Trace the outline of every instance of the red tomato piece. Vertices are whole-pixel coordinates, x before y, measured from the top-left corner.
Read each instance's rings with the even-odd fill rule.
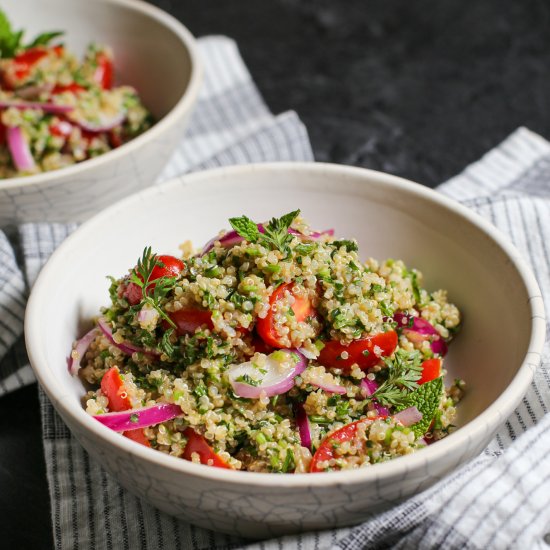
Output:
[[[15,75],[16,79],[23,79],[29,74],[33,66],[44,57],[48,55],[48,51],[42,47],[38,47],[34,48],[31,48],[21,53],[14,57],[15,69]]]
[[[398,338],[396,331],[391,330],[384,333],[378,334],[354,341],[346,346],[335,340],[327,342],[321,352],[318,360],[321,365],[331,368],[341,368],[346,370],[356,363],[361,370],[365,370],[377,364],[381,358],[391,355],[397,346]],[[342,358],[342,352],[347,352],[347,359]]]
[[[111,367],[104,375],[101,382],[101,389],[103,393],[109,400],[109,408],[111,411],[118,412],[131,409],[131,403],[128,397],[118,367]],[[143,445],[150,447],[150,444],[142,429],[123,432],[123,435]]]
[[[183,454],[183,458],[190,461],[192,460],[192,454],[195,453],[199,454],[201,464],[203,464],[228,469],[232,468],[218,455],[213,450],[202,435],[196,433],[192,428],[188,427],[183,433],[188,440]]]
[[[256,325],[257,331],[259,335],[265,343],[273,347],[278,348],[284,347],[280,337],[275,328],[275,324],[273,307],[277,302],[283,298],[287,290],[295,296],[295,301],[291,308],[297,321],[302,323],[308,319],[316,316],[316,311],[309,300],[307,298],[296,296],[293,294],[293,283],[286,283],[281,285],[274,291],[269,300],[270,306],[269,312],[265,318],[259,318]]]
[[[111,89],[113,82],[113,63],[111,58],[104,52],[98,52],[96,59],[97,67],[94,73],[93,78],[103,89]]]
[[[67,121],[63,120],[60,120],[50,126],[50,132],[54,135],[60,137],[68,137],[71,133],[73,129],[73,125]]]
[[[441,360],[436,358],[435,358],[425,360],[422,364],[422,375],[418,383],[420,385],[435,379],[441,375]]]
[[[193,334],[200,327],[205,326],[212,330],[214,327],[211,316],[211,312],[209,310],[189,309],[182,309],[177,311],[168,313],[168,315],[172,321],[176,324],[176,330],[180,335],[187,334]],[[167,324],[163,327],[168,328],[168,322]]]
[[[163,264],[163,267],[157,266],[154,267],[151,273],[150,282],[163,277],[177,277],[184,267],[183,261],[171,255],[161,255],[157,256],[157,260]],[[132,282],[129,282],[124,292],[124,296],[131,305],[136,305],[141,301],[142,295],[142,290],[139,286]],[[147,290],[149,293],[154,287],[154,283],[148,285]],[[140,275],[137,276],[141,279]]]
[[[151,447],[150,443],[144,433],[143,429],[139,429],[133,430],[123,432],[124,436],[138,443],[146,446]]]
[[[70,93],[76,94],[81,92],[86,91],[86,88],[74,82],[70,83],[72,84],[66,85],[56,85],[53,89],[51,93],[55,95],[55,94],[59,94],[67,92],[72,92]]]
[[[104,375],[101,381],[101,389],[103,393],[109,400],[109,410],[117,412],[127,410],[131,408],[131,403],[128,397],[118,367],[111,367]]]
[[[362,419],[346,425],[327,435],[313,456],[309,471],[313,473],[325,471],[319,467],[319,463],[329,460],[336,457],[335,449],[335,445],[352,440],[356,437],[358,425],[367,419]],[[367,421],[373,421],[382,417],[378,416],[371,419]]]

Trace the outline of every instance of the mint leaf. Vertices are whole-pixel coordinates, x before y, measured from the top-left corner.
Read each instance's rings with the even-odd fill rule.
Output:
[[[423,436],[427,431],[437,412],[443,391],[443,379],[440,377],[420,385],[417,389],[407,395],[397,407],[397,412],[412,406],[414,406],[421,412],[423,416],[421,421],[411,426],[417,438]]]
[[[246,216],[244,215],[240,217],[230,218],[229,222],[234,230],[242,237],[251,243],[255,243],[261,235],[256,223],[255,223]]]
[[[290,226],[296,217],[300,214],[300,210],[297,210],[284,215],[280,218],[272,218],[270,222],[264,226],[264,232],[261,236],[262,243],[274,249],[278,249],[282,252],[289,252],[289,244],[293,237],[293,235],[288,232]]]

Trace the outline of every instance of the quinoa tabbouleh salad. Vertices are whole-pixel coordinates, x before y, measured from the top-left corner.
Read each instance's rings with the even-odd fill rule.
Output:
[[[91,389],[85,397],[86,411],[103,424],[140,443],[176,457],[217,467],[260,472],[294,473],[319,472],[364,467],[411,453],[449,434],[464,385],[460,380],[445,388],[443,363],[448,344],[461,325],[458,308],[447,301],[446,291],[428,292],[422,285],[422,275],[399,260],[359,260],[357,241],[334,238],[334,230],[312,231],[297,211],[259,225],[245,216],[229,219],[233,231],[222,232],[197,252],[188,241],[182,245],[182,258],[153,254],[149,247],[127,275],[110,281],[111,306],[103,308],[94,328],[74,345],[68,365]]]
[[[43,33],[27,44],[22,43],[23,31],[13,31],[5,14],[0,9],[0,178],[23,176],[58,169],[100,155],[125,143],[151,127],[152,117],[142,104],[135,89],[129,86],[113,86],[114,62],[111,50],[107,47],[95,44],[89,45],[81,62],[59,41],[62,32]]]

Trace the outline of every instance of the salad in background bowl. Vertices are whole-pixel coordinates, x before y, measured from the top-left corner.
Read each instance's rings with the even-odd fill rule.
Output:
[[[197,99],[202,70],[194,38],[180,22],[151,4],[128,0],[100,0],[92,2],[75,2],[71,0],[19,0],[2,7],[7,15],[0,20],[1,77],[0,110],[0,225],[25,222],[80,222],[119,199],[152,184],[165,166],[183,135],[188,117]]]
[[[152,117],[142,103],[136,90],[130,86],[114,86],[116,66],[112,50],[107,45],[89,44],[81,61],[63,43],[63,31],[45,32],[26,43],[24,30],[14,31],[5,13],[0,10],[0,178],[30,175],[62,168],[105,153],[124,144],[147,130],[152,125]]]

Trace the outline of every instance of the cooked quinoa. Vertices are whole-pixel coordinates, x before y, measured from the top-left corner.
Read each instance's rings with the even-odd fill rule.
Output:
[[[230,219],[233,232],[224,231],[198,252],[187,242],[182,247],[183,257],[156,256],[149,248],[126,276],[111,278],[110,305],[102,309],[86,349],[76,345],[70,361],[81,367],[79,373],[89,390],[85,399],[86,411],[102,420],[125,415],[137,422],[161,404],[171,404],[174,414],[165,421],[126,431],[125,435],[162,452],[196,462],[241,470],[284,473],[315,472],[364,467],[414,452],[449,433],[465,383],[460,380],[445,388],[443,356],[460,323],[460,314],[443,289],[431,292],[424,288],[422,274],[399,260],[361,260],[356,240],[334,238],[331,231],[313,232],[297,211],[259,225],[244,217]]]
[[[108,47],[96,44],[89,45],[81,62],[58,40],[61,33],[45,33],[26,46],[22,44],[20,36],[8,49],[0,40],[0,179],[29,175],[65,167],[103,154],[129,141],[149,128],[152,123],[151,115],[143,105],[136,90],[130,86],[114,86],[114,61],[112,52]],[[0,10],[0,18],[4,26],[10,24]]]

